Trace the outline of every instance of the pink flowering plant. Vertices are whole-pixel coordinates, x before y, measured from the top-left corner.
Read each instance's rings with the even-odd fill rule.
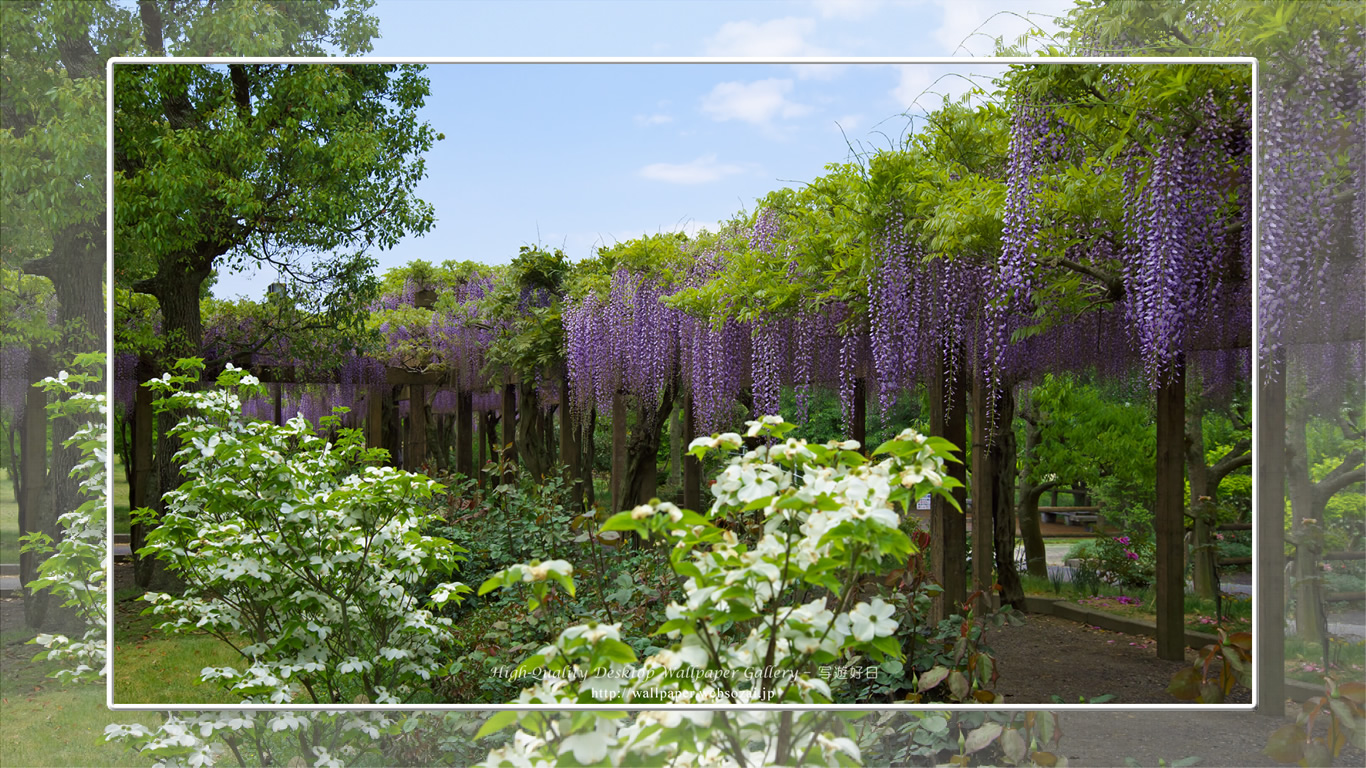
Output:
[[[1150,537],[1135,532],[1098,538],[1096,542],[1094,567],[1104,580],[1121,589],[1142,589],[1152,584],[1155,577],[1155,552]]]

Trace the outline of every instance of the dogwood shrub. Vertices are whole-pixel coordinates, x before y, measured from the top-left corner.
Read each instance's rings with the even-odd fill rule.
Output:
[[[770,415],[749,423],[748,435],[769,443],[746,451],[740,434],[728,433],[693,440],[688,452],[700,458],[713,451],[734,452],[712,488],[715,500],[707,516],[657,500],[611,517],[602,528],[663,540],[669,548],[672,568],[683,580],[684,600],[667,605],[667,621],[655,631],[675,641],[669,647],[642,660],[620,637],[621,625],[591,622],[570,627],[513,671],[534,678],[515,703],[545,705],[585,704],[647,707],[653,704],[745,705],[779,703],[818,705],[832,701],[828,670],[855,657],[878,661],[903,658],[890,606],[877,597],[861,598],[860,579],[904,563],[916,548],[900,527],[899,511],[927,492],[951,497],[956,481],[943,473],[954,446],[908,429],[873,451],[876,462],[866,459],[852,440],[819,445],[784,437],[794,426]],[[857,764],[860,750],[836,712],[669,711],[628,716],[623,712],[582,711],[564,715],[541,712],[503,712],[486,722],[484,734],[519,724],[511,743],[490,753],[485,765],[786,764],[809,762]],[[558,564],[515,565],[487,579],[479,592],[531,581],[533,602],[543,601],[549,578],[572,587],[572,568]],[[748,515],[757,515],[760,534],[751,546],[731,531]]]
[[[73,374],[63,371],[36,384],[54,398],[47,406],[53,418],[70,418],[80,425],[65,444],[79,447],[82,459],[71,472],[86,500],[76,509],[64,513],[57,519],[63,534],[55,546],[50,536],[38,531],[21,537],[23,549],[45,557],[38,569],[39,578],[26,585],[33,590],[46,589],[63,600],[62,605],[75,611],[87,629],[78,639],[62,634],[41,633],[32,641],[47,649],[38,658],[65,664],[53,676],[72,681],[103,682],[107,675],[106,620],[106,575],[107,533],[106,461],[107,457],[106,396],[85,391],[88,385],[102,381],[103,354],[79,355],[72,369],[92,371]]]
[[[147,593],[148,612],[168,618],[161,628],[173,632],[208,632],[234,648],[243,657],[241,666],[204,668],[200,679],[215,682],[245,702],[398,703],[411,701],[427,690],[426,681],[440,673],[451,642],[450,620],[435,614],[445,603],[459,602],[469,589],[458,582],[432,583],[433,576],[450,575],[463,550],[446,540],[421,533],[433,518],[426,505],[440,485],[423,476],[377,465],[384,452],[365,449],[363,436],[357,430],[339,430],[336,416],[322,420],[322,430],[337,430],[335,443],[317,433],[302,416],[279,425],[242,418],[242,400],[261,390],[257,379],[230,365],[213,389],[192,389],[202,362],[191,360],[148,384],[162,394],[155,407],[185,412],[172,431],[183,447],[175,456],[188,480],[165,494],[166,512],[158,518],[150,509],[137,510],[136,518],[153,526],[141,555],[160,558],[186,585],[182,594]]]

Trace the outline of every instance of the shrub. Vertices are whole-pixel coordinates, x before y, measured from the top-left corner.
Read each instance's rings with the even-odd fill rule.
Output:
[[[776,416],[750,422],[749,436],[768,438],[769,444],[732,457],[711,488],[715,501],[707,517],[657,500],[609,518],[604,530],[633,531],[645,539],[662,539],[669,547],[672,569],[683,579],[684,599],[667,605],[667,621],[657,629],[672,645],[642,660],[621,639],[621,625],[593,622],[572,626],[513,671],[535,679],[516,701],[523,704],[637,705],[658,702],[721,704],[777,702],[819,704],[833,701],[828,669],[860,656],[875,664],[903,658],[892,606],[877,597],[860,599],[861,579],[904,563],[915,549],[895,512],[928,491],[945,495],[956,482],[942,474],[949,443],[906,430],[874,451],[885,459],[871,464],[851,441],[815,445],[783,436],[793,428]],[[859,748],[834,712],[782,712],[775,730],[754,712],[650,712],[633,719],[620,712],[580,712],[565,716],[539,712],[503,712],[488,720],[484,734],[518,723],[519,729],[509,746],[490,753],[487,765],[619,763],[628,754],[635,760],[713,761],[727,754],[744,763],[857,762]],[[566,562],[518,564],[494,575],[480,587],[481,594],[500,587],[527,585],[532,606],[544,600],[553,582],[572,590],[572,567]],[[741,449],[742,437],[729,433],[695,440],[689,448],[694,456]],[[762,533],[751,547],[726,527],[748,512],[759,514]],[[936,686],[949,671],[935,667],[923,688]]]
[[[63,600],[63,607],[74,610],[87,630],[75,640],[63,634],[40,634],[32,641],[48,649],[39,657],[68,664],[53,675],[62,680],[103,682],[107,675],[105,560],[108,551],[106,533],[107,508],[105,479],[107,402],[104,394],[85,393],[85,386],[102,381],[103,354],[79,355],[73,369],[88,369],[93,372],[70,374],[64,371],[37,384],[57,398],[47,406],[54,417],[75,419],[80,425],[66,443],[81,448],[81,461],[71,471],[87,501],[57,518],[63,535],[55,547],[50,537],[38,531],[21,538],[23,549],[45,557],[38,569],[39,578],[27,585],[32,590],[46,589]]]
[[[353,702],[400,703],[418,697],[448,654],[450,620],[434,613],[469,589],[460,583],[436,583],[423,598],[429,574],[450,574],[462,551],[449,541],[422,533],[433,517],[425,510],[438,485],[424,476],[375,465],[384,452],[365,449],[360,432],[340,429],[335,444],[317,435],[303,417],[279,425],[242,419],[241,400],[259,389],[255,378],[229,366],[214,390],[190,390],[203,363],[193,360],[179,363],[180,374],[148,382],[163,394],[155,407],[189,411],[171,431],[183,447],[176,455],[190,480],[165,494],[166,512],[158,520],[150,509],[137,510],[137,520],[155,525],[140,555],[160,558],[186,585],[183,594],[147,593],[148,613],[169,617],[161,628],[170,631],[206,631],[240,652],[243,667],[205,668],[200,675],[247,701],[292,702],[302,697],[315,703]],[[323,429],[338,428],[336,416],[323,420]]]

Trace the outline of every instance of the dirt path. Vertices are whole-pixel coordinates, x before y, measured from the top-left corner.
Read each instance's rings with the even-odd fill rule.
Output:
[[[993,630],[986,639],[996,656],[1001,676],[996,689],[1012,704],[1037,703],[1040,709],[1049,709],[1054,693],[1070,704],[1110,693],[1116,699],[1093,710],[1060,711],[1061,751],[1073,766],[1100,768],[1124,766],[1129,757],[1145,768],[1198,755],[1200,767],[1280,766],[1261,752],[1270,734],[1288,720],[1278,716],[1247,711],[1214,711],[1197,709],[1170,696],[1165,690],[1170,677],[1183,665],[1157,659],[1151,638],[1104,631],[1051,616],[1030,614],[1024,626]],[[1350,749],[1338,758],[1335,765],[1366,765],[1366,754]],[[1167,705],[1180,710],[1124,710],[1131,704]],[[1250,703],[1250,692],[1239,688],[1230,703]],[[1292,719],[1299,709],[1293,704],[1286,709]],[[1194,651],[1187,650],[1187,659],[1194,658]]]

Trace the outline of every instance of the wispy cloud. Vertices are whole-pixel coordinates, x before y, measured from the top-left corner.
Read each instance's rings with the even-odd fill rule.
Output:
[[[812,5],[820,16],[827,19],[843,19],[858,20],[866,18],[885,4],[882,0],[812,0]]]
[[[703,98],[701,110],[713,119],[719,121],[738,120],[758,125],[767,125],[777,118],[788,118],[799,117],[810,112],[810,107],[788,100],[788,94],[793,90],[793,81],[786,79],[772,78],[749,83],[739,82],[726,82],[716,85],[708,95]]]
[[[637,124],[643,126],[649,126],[669,123],[674,120],[673,116],[662,113],[648,114],[650,115],[640,114],[635,115],[634,119]]]
[[[642,167],[639,172],[643,178],[675,184],[693,185],[713,182],[746,171],[744,166],[720,163],[715,154],[708,154],[687,163],[678,164],[666,163],[655,163]]]
[[[742,21],[724,23],[715,35],[706,42],[706,53],[713,56],[770,58],[787,57],[824,57],[833,55],[832,51],[813,43],[809,38],[817,29],[817,21],[811,18],[785,17],[762,22]],[[799,79],[831,79],[843,71],[844,67],[829,64],[794,65],[793,70]]]
[[[762,22],[740,21],[725,23],[715,35],[707,41],[706,51],[708,55],[733,57],[785,57],[825,55],[829,53],[809,42],[807,38],[815,29],[816,23],[814,19],[807,18],[785,17]]]

